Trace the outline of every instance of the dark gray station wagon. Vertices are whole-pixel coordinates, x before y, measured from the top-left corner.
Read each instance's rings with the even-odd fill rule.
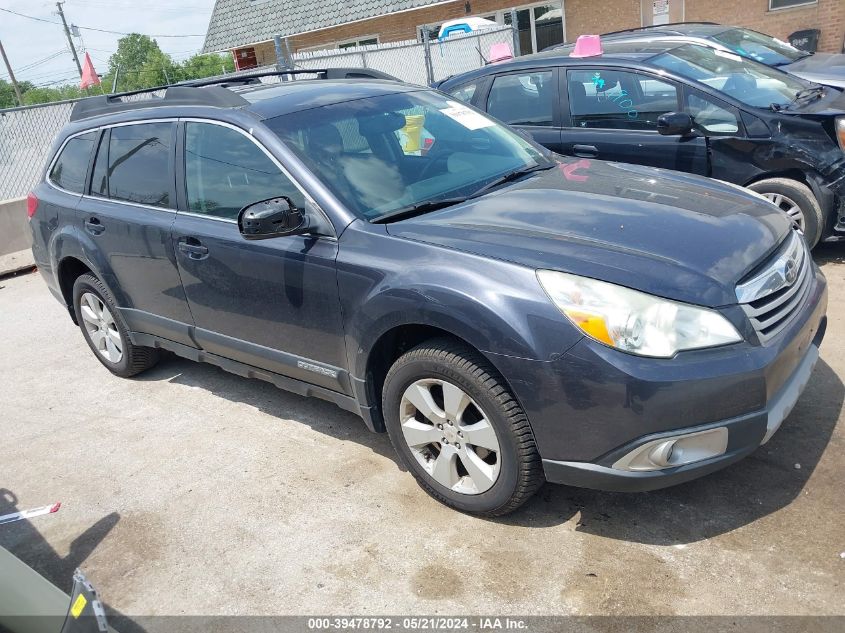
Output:
[[[513,511],[545,481],[623,491],[646,490],[690,480],[741,459],[774,434],[811,377],[826,324],[826,283],[792,224],[770,204],[738,188],[691,175],[615,163],[562,160],[478,111],[430,89],[361,77],[167,89],[164,97],[137,101],[114,95],[80,102],[51,152],[42,180],[29,198],[34,257],[52,293],[70,312],[98,361],[117,376],[130,376],[153,366],[163,350],[330,401],[361,416],[372,431],[388,431],[402,463],[433,497],[460,510],[493,516]]]

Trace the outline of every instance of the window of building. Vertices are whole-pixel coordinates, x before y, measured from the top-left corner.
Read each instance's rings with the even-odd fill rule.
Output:
[[[108,170],[107,177],[108,197],[112,199],[163,207],[172,207],[171,190],[174,182],[172,164],[173,124],[168,122],[136,124],[111,128],[108,146]],[[95,167],[95,175],[103,172]]]
[[[363,46],[376,45],[379,43],[379,39],[377,35],[371,36],[363,37],[352,40],[337,43],[337,49],[345,49]]]
[[[775,10],[800,6],[813,5],[818,4],[817,0],[769,0],[769,10]]]
[[[297,207],[303,208],[305,203],[304,195],[265,153],[251,140],[239,132],[230,128],[214,124],[187,122],[185,133],[185,163],[187,202],[191,212],[234,220],[242,208],[250,204],[275,197],[284,196],[290,198]]]
[[[61,153],[50,171],[49,178],[52,183],[61,188],[76,193],[82,193],[84,189],[85,178],[91,153],[96,136],[96,132],[91,132],[70,139],[65,145]]]
[[[561,44],[565,41],[564,4],[563,1],[528,6],[516,10],[520,47],[520,51],[522,55],[539,52],[551,46]],[[503,11],[502,16],[502,24],[511,24],[511,16],[510,11]]]
[[[519,32],[520,52],[524,55],[537,52],[554,45],[561,44],[565,41],[565,23],[564,0],[549,2],[544,2],[520,6],[516,7],[517,27]],[[473,16],[491,20],[503,25],[511,25],[511,9],[503,9],[492,13]],[[434,25],[423,25],[418,27],[418,40],[423,42],[423,32],[427,30],[430,41],[437,41],[443,21]]]
[[[678,109],[678,91],[674,85],[647,75],[633,72],[599,69],[567,71],[567,87],[573,127],[643,130],[656,130],[658,116]]]
[[[552,100],[555,93],[552,84],[552,71],[530,71],[525,73],[502,75],[495,78],[488,99],[487,112],[508,124],[528,126],[552,126]]]

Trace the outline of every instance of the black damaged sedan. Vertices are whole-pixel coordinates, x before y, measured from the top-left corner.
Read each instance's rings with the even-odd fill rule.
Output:
[[[820,241],[845,240],[845,94],[836,88],[813,83],[738,55],[696,44],[664,41],[605,41],[601,54],[574,58],[571,46],[513,60],[447,79],[437,87],[530,134],[536,141],[559,153],[588,159],[596,158],[671,169],[708,176],[749,188],[765,197],[791,217],[811,247]]]

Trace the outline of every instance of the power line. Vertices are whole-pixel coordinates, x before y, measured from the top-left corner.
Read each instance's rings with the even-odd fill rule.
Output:
[[[58,26],[62,26],[61,22],[56,22],[42,18],[23,14],[4,8],[0,7],[1,11],[21,17]],[[98,32],[120,35],[130,35],[134,33],[116,31],[105,29],[75,25],[79,29]],[[181,35],[167,34],[141,34],[150,37],[171,38],[194,37],[205,37],[205,34],[185,34]]]

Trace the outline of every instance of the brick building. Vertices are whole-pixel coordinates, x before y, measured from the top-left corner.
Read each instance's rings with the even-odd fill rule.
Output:
[[[232,51],[239,69],[276,63],[273,38],[277,34],[286,38],[292,52],[419,39],[426,28],[435,36],[440,24],[447,20],[468,16],[484,17],[502,23],[511,23],[510,9],[515,7],[522,54],[535,52],[553,44],[573,40],[580,34],[597,33],[675,21],[711,21],[748,27],[785,39],[790,33],[805,29],[821,29],[818,51],[839,52],[843,50],[845,31],[845,0],[553,0],[524,4],[510,0],[337,0],[309,2],[298,0],[216,0],[204,46],[204,52]]]

